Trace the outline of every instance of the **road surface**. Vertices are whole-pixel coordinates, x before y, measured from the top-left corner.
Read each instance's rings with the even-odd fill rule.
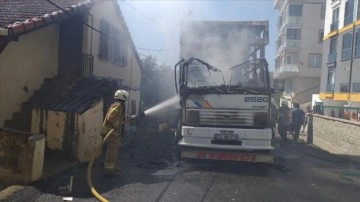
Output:
[[[303,142],[297,143],[290,142],[281,148],[278,143],[274,152],[276,157],[273,165],[233,162],[177,162],[172,153],[174,148],[170,146],[161,147],[161,145],[171,143],[167,135],[162,134],[144,138],[143,142],[148,142],[145,146],[138,141],[122,148],[121,162],[123,170],[122,176],[117,178],[104,178],[101,173],[101,162],[97,162],[94,168],[94,178],[93,182],[97,190],[106,198],[111,201],[148,202],[154,201],[174,202],[229,201],[313,201],[319,202],[324,201],[360,201],[360,188],[359,165],[308,145]],[[55,176],[27,187],[9,198],[8,201],[62,201],[64,197],[73,197],[73,201],[96,201],[89,192],[86,182],[86,165],[80,165]],[[68,195],[59,194],[58,187],[67,182],[70,176],[74,176],[74,185],[72,194]],[[147,138],[151,140],[156,139],[158,143],[151,143]]]

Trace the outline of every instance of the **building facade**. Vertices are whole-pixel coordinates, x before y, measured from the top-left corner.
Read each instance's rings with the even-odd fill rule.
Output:
[[[283,80],[284,88],[283,96],[291,98],[292,102],[296,102],[303,104],[311,102],[312,94],[319,93],[320,83],[320,79],[322,60],[323,31],[325,15],[325,1],[321,0],[275,0],[274,7],[279,11],[278,24],[278,34],[276,44],[275,69],[274,74],[274,79],[279,80]]]
[[[90,159],[92,152],[102,140],[100,135],[104,114],[113,100],[114,91],[120,88],[128,90],[130,95],[126,104],[127,114],[137,114],[139,109],[141,78],[141,62],[117,1],[71,0],[61,0],[55,1],[61,8],[54,6],[45,0],[41,0],[36,4],[29,0],[0,1],[0,8],[9,8],[1,11],[0,19],[0,128],[22,131],[45,135],[46,149],[57,151],[76,158],[80,161],[86,161]]]
[[[324,31],[325,35],[323,39],[323,56],[324,54],[321,76],[320,98],[323,102],[324,106],[328,106],[328,108],[324,108],[324,112],[326,115],[330,115],[342,118],[348,113],[352,116],[347,118],[351,119],[360,120],[359,113],[356,108],[360,108],[360,22],[360,0],[330,0],[326,2],[326,15],[324,27]],[[354,107],[353,110],[343,110],[345,106],[350,107]]]

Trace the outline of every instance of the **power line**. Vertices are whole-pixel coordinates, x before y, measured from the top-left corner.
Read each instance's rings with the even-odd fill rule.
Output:
[[[136,47],[137,49],[149,51],[164,51],[169,49],[150,49],[138,47]]]
[[[139,10],[135,7],[130,4],[124,0],[119,1],[122,2],[129,7],[133,9],[148,19],[153,22],[157,24],[158,24],[158,22],[145,14]]]
[[[108,35],[94,27],[85,22],[81,20],[79,20],[81,23],[97,32],[100,34],[104,35],[106,37],[115,41],[116,42],[118,42],[119,41],[115,38]],[[72,17],[74,17],[74,15],[73,15],[66,10],[61,7],[55,3],[50,0],[45,0],[45,1],[62,11],[68,15]],[[163,51],[167,49],[157,50],[144,48],[138,47],[135,48],[142,50],[155,51]]]

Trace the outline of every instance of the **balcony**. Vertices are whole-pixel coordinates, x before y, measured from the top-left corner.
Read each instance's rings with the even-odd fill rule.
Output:
[[[274,71],[274,79],[285,79],[297,76],[299,73],[299,69],[297,65],[293,64],[289,65],[284,65],[278,68]]]
[[[327,84],[326,87],[326,92],[334,92],[334,90],[335,84],[331,83],[329,84]]]
[[[285,40],[284,44],[284,48],[291,49],[300,49],[301,44],[301,40]]]
[[[286,16],[286,18],[282,24],[280,28],[280,31],[284,31],[284,29],[288,26],[295,26],[299,27],[303,25],[303,17],[296,17],[290,16]]]
[[[337,53],[330,53],[328,56],[328,63],[330,63],[335,62],[337,57]]]
[[[339,21],[334,21],[336,22],[331,23],[330,27],[330,31],[333,31],[338,29]]]

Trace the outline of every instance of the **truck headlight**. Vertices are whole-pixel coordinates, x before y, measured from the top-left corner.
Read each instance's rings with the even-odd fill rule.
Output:
[[[256,126],[263,127],[267,127],[268,125],[268,113],[266,112],[255,112],[254,115],[254,125]]]
[[[186,123],[189,124],[199,124],[200,122],[200,113],[199,111],[189,110],[187,111],[186,112]]]

